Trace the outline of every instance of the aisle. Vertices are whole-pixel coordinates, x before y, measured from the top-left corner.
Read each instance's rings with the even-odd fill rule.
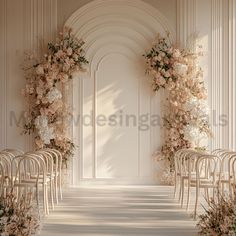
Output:
[[[99,187],[85,187],[70,189],[65,192],[63,201],[45,220],[41,235],[42,236],[119,236],[180,236],[192,236],[196,235],[195,222],[191,220],[187,214],[179,208],[177,203],[171,198],[172,190],[170,187],[155,186],[119,186],[113,187],[101,186]]]

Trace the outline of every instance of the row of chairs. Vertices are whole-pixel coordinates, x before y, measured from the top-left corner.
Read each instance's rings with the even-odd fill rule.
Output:
[[[183,149],[178,151],[177,151],[174,157],[175,163],[175,187],[174,192],[175,198],[178,194],[178,198],[181,203],[181,207],[184,207],[184,202],[185,188],[187,188],[187,199],[186,208],[188,211],[189,207],[191,194],[191,190],[194,189],[195,195],[194,218],[196,220],[197,211],[201,189],[205,190],[204,191],[205,199],[209,202],[210,197],[214,198],[218,196],[218,194],[224,194],[226,191],[231,197],[234,192],[236,181],[236,152],[230,151],[231,150],[217,149],[211,153],[201,152],[195,150],[187,149]]]
[[[57,205],[60,199],[58,198],[62,199],[62,156],[60,152],[55,149],[48,149],[50,148],[29,152],[24,153],[23,151],[14,149],[5,149],[0,152],[0,193],[2,197],[10,190],[14,190],[18,198],[21,194],[29,192],[34,192],[37,204],[39,210],[40,200],[40,186],[42,191],[43,207],[45,215],[49,214],[49,199],[51,203],[51,208],[54,209],[55,201]],[[50,197],[48,192],[50,191]]]

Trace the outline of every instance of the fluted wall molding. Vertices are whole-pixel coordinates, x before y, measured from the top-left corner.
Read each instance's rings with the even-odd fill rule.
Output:
[[[234,149],[236,148],[235,139],[235,119],[236,115],[235,105],[236,107],[235,98],[235,93],[236,89],[235,82],[235,66],[236,68],[235,59],[235,45],[236,39],[235,14],[236,10],[235,6],[236,0],[211,0],[212,8],[212,21],[211,44],[212,45],[211,52],[212,63],[211,64],[212,83],[211,94],[211,99],[212,117],[211,121],[214,137],[211,142],[212,149],[222,147],[220,148]]]
[[[0,3],[0,32],[0,99],[1,103],[0,114],[0,149],[8,147],[12,147],[24,149],[31,149],[33,144],[32,137],[26,136],[21,136],[21,128],[17,127],[17,123],[22,117],[23,111],[27,105],[20,93],[21,89],[24,85],[25,81],[21,67],[24,57],[24,52],[34,51],[36,53],[40,53],[43,44],[49,41],[54,40],[57,29],[57,0],[1,0]]]
[[[0,31],[1,29],[0,37],[1,56],[1,60],[0,69],[1,67],[0,74],[1,78],[0,83],[0,97],[1,101],[0,126],[1,124],[0,131],[0,143],[1,147],[5,147],[6,145],[6,108],[7,110],[6,101],[6,82],[7,82],[5,78],[7,77],[7,62],[6,64],[7,58],[7,50],[6,52],[7,45],[7,41],[6,36],[7,36],[6,32],[7,18],[7,13],[6,15],[7,9],[7,0],[2,0],[0,3],[1,20],[0,21]]]
[[[212,0],[212,23],[211,44],[212,48],[211,49],[212,57],[211,55],[212,61],[211,70],[212,70],[211,74],[212,78],[212,84],[211,91],[212,89],[211,98],[212,118],[211,122],[212,126],[212,130],[214,137],[211,144],[212,148],[221,147],[221,130],[218,124],[218,119],[215,117],[219,117],[221,113],[221,102],[220,98],[222,97],[220,85],[223,76],[222,71],[222,57],[223,53],[222,46],[222,42],[223,34],[221,26],[223,24],[222,9],[222,4],[223,0]]]
[[[196,31],[196,0],[177,0],[177,20],[176,24],[177,28],[177,42],[183,47],[195,48],[195,46],[192,39],[195,35]]]
[[[229,36],[228,40],[229,46],[229,68],[229,98],[228,96],[229,105],[229,148],[236,149],[236,94],[235,96],[236,90],[236,81],[235,83],[236,77],[236,0],[229,0]]]
[[[45,50],[48,42],[54,41],[56,36],[57,30],[57,0],[24,0],[26,13],[28,12],[30,16],[30,22],[27,16],[24,23],[27,29],[23,32],[28,32],[28,35],[25,35],[24,41],[29,43],[25,45],[24,49],[35,53],[36,55],[40,56]],[[30,149],[34,146],[33,137],[28,135],[27,140],[26,149]]]

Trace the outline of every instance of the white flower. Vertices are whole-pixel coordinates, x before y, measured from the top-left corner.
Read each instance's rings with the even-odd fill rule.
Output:
[[[207,115],[209,115],[210,111],[209,106],[206,100],[201,99],[200,101],[199,99],[199,109],[202,116]]]
[[[191,125],[188,125],[184,127],[183,131],[185,139],[191,142],[192,142],[199,138],[200,134],[200,130],[196,127]]]
[[[40,137],[44,143],[45,144],[50,144],[50,140],[55,138],[54,131],[52,127],[46,127],[44,128],[39,130],[39,132],[38,132]]]
[[[53,103],[53,102],[62,98],[62,95],[60,91],[55,87],[54,87],[47,93],[46,97],[49,102],[49,103]]]
[[[185,140],[187,140],[193,143],[196,143],[203,139],[206,139],[207,138],[207,134],[205,132],[201,132],[197,126],[192,125],[188,125],[184,127],[183,131]]]
[[[35,127],[40,130],[41,129],[46,129],[44,128],[48,127],[48,121],[47,116],[43,115],[38,116],[35,120]]]
[[[186,111],[190,111],[193,116],[196,117],[202,117],[204,120],[209,114],[209,107],[206,100],[202,99],[200,99],[200,100],[195,97],[193,97],[184,104],[184,107]]]
[[[45,74],[44,73],[44,68],[40,65],[39,64],[36,68],[36,74],[41,75]]]
[[[35,119],[35,125],[38,130],[39,135],[42,140],[44,144],[50,144],[50,140],[54,138],[54,132],[53,128],[49,127],[48,126],[48,121],[47,116],[43,115],[39,116]]]
[[[198,101],[196,97],[192,97],[191,99],[187,101],[184,105],[185,110],[190,111],[191,111],[197,107],[199,102]]]
[[[175,63],[173,67],[174,70],[176,74],[180,75],[181,76],[185,76],[187,72],[188,67],[187,66],[187,65],[179,63]]]

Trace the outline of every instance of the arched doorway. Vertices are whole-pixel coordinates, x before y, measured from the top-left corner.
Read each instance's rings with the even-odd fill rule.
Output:
[[[75,116],[80,118],[80,122],[74,125],[73,132],[75,142],[80,147],[73,163],[73,184],[94,182],[99,183],[124,184],[150,184],[155,181],[152,154],[161,144],[160,129],[158,122],[160,115],[160,95],[156,96],[151,91],[149,82],[145,76],[145,66],[141,56],[152,42],[158,32],[163,34],[167,30],[172,32],[163,16],[156,9],[140,0],[96,0],[79,9],[67,20],[66,25],[72,27],[77,36],[85,41],[86,56],[90,62],[89,69],[90,78],[75,80],[73,87],[73,105],[75,109]]]

